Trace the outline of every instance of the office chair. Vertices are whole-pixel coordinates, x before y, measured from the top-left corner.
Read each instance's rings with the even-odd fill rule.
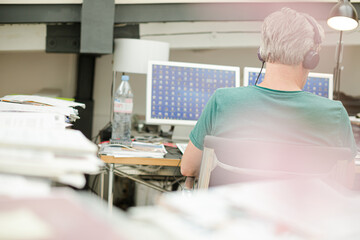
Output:
[[[352,161],[353,159],[350,149],[320,146],[294,144],[241,139],[230,139],[212,136],[205,136],[202,160],[197,188],[204,188],[241,182],[288,178],[297,177],[327,177],[339,160],[347,160]]]

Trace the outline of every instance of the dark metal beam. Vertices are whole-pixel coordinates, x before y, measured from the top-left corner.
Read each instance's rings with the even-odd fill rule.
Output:
[[[190,3],[168,4],[132,4],[116,5],[115,12],[115,23],[135,23],[158,22],[209,21],[262,21],[267,15],[284,7],[289,7],[301,12],[308,13],[319,20],[323,20],[327,19],[330,10],[334,5],[334,3],[288,3],[282,2],[280,3]]]
[[[81,38],[80,51],[81,53],[102,54],[111,54],[113,51],[113,42],[114,20],[114,15],[115,7],[114,0],[83,0],[81,15]]]
[[[51,53],[80,53],[80,26],[79,22],[74,24],[63,24],[51,25],[47,25],[46,40],[46,52]]]
[[[118,26],[114,28],[114,39],[119,38],[133,38],[138,39],[140,38],[139,25],[137,24],[131,25],[133,24],[129,24],[122,26]]]
[[[302,12],[306,12],[313,16],[319,20],[325,20],[335,3],[325,2],[305,2],[289,3],[291,2],[261,3],[194,3],[172,4],[119,4],[115,6],[115,23],[135,23],[158,22],[206,21],[261,21],[270,13],[279,9],[284,6],[292,8]],[[0,24],[15,23],[68,23],[81,21],[81,4],[0,4]],[[352,3],[360,14],[360,3]]]
[[[82,99],[91,100],[93,96],[93,86],[95,70],[95,64],[97,55],[87,54],[80,54],[78,60],[78,67],[76,97],[78,99]]]
[[[93,95],[94,79],[95,69],[96,55],[84,54],[79,54],[78,63],[78,67],[77,86],[75,100],[78,102],[85,103],[86,107],[85,109],[79,109],[79,113],[80,119],[74,123],[73,128],[79,130],[87,137],[91,140],[92,132],[92,127],[94,106]]]
[[[78,22],[73,24],[47,24],[46,41],[46,53],[80,53],[80,25]],[[138,24],[133,25],[127,24],[128,25],[118,26],[114,27],[113,33],[113,38],[132,38],[139,39],[140,37]],[[111,36],[109,39],[112,41]]]
[[[81,4],[0,4],[0,24],[23,23],[59,23],[80,22],[81,18]]]

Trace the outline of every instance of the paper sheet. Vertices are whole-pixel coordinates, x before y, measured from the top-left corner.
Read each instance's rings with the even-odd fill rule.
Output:
[[[40,103],[53,106],[62,107],[75,107],[79,106],[80,107],[85,108],[85,104],[76,102],[59,99],[48,97],[32,95],[8,95],[1,98],[0,99],[1,100],[13,101],[24,102],[33,102]]]
[[[55,129],[65,129],[66,124],[65,123],[65,119],[63,115],[54,113],[43,113],[21,112],[0,112],[0,124],[1,128],[32,128]]]
[[[96,154],[98,149],[96,144],[87,139],[80,131],[76,130],[69,129],[61,130],[51,129],[19,128],[1,128],[0,135],[0,147],[9,148],[13,148],[40,149],[63,153],[82,154],[87,153],[92,154]]]
[[[26,104],[14,103],[4,102],[0,102],[0,111],[13,112],[27,112],[48,113],[55,113],[64,115],[69,117],[72,116],[76,116],[77,114],[77,110],[72,108],[63,107],[43,106],[30,105]]]

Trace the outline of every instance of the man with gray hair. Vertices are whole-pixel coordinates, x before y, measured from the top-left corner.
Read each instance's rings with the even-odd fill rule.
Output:
[[[231,138],[281,142],[317,146],[344,147],[349,148],[356,156],[356,147],[348,115],[341,102],[332,100],[302,91],[307,79],[309,70],[315,68],[319,61],[319,55],[320,45],[324,37],[324,29],[309,15],[297,12],[288,8],[284,8],[271,14],[264,20],[261,33],[261,43],[258,55],[262,62],[266,62],[266,71],[264,79],[259,85],[235,88],[219,89],[212,96],[190,135],[190,140],[181,162],[181,171],[184,176],[198,176],[199,172],[205,135],[210,135]]]

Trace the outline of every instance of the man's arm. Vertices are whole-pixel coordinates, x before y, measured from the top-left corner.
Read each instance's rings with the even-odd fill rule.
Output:
[[[181,162],[181,172],[183,176],[193,176],[197,178],[199,174],[201,161],[202,157],[202,151],[196,147],[194,145],[190,140],[183,155]]]

